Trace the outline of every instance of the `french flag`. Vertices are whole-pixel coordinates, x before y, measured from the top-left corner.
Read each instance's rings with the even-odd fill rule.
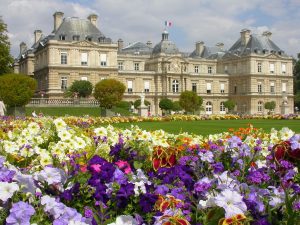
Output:
[[[165,25],[166,27],[170,27],[172,24],[173,23],[169,21],[165,21]]]

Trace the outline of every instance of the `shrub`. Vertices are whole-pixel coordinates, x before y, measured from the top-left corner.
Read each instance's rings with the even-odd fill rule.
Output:
[[[265,108],[265,109],[269,110],[269,113],[273,110],[275,109],[276,105],[275,101],[270,101],[272,102],[266,102],[264,106]]]
[[[203,102],[203,99],[194,92],[192,91],[185,91],[181,93],[179,101],[180,106],[187,112],[194,112],[199,109]]]
[[[106,109],[110,109],[121,101],[126,88],[124,84],[114,79],[104,79],[99,82],[95,85],[94,96],[99,102],[101,107]]]
[[[164,98],[160,100],[159,105],[160,109],[168,111],[172,110],[173,106],[173,101],[167,98]]]
[[[116,105],[119,109],[120,108],[127,110],[130,110],[130,108],[132,104],[132,103],[125,101],[121,101]]]
[[[87,97],[92,94],[93,86],[91,82],[86,80],[75,80],[72,84],[68,89],[65,95],[68,97],[75,96],[76,92],[78,95],[78,97]]]
[[[134,108],[137,109],[138,109],[138,108],[141,104],[141,99],[137,99],[133,104],[134,104]],[[151,103],[149,101],[145,100],[144,99],[144,104],[147,106],[151,105]]]
[[[179,103],[179,101],[174,101],[173,104],[172,110],[176,112],[183,110],[182,109],[182,108]]]
[[[234,108],[236,104],[233,100],[228,100],[224,102],[224,107],[228,109],[229,112],[231,112]]]
[[[33,97],[37,84],[36,80],[26,75],[16,74],[6,74],[1,76],[0,77],[0,97],[8,107],[17,107],[24,106],[29,103],[30,99]]]

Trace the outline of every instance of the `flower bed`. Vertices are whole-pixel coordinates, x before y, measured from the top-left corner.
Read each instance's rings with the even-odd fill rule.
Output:
[[[91,122],[87,127],[69,121],[77,121],[73,118],[29,118],[21,120],[10,120],[2,121],[0,135],[0,224],[52,224],[56,225],[115,224],[153,224],[157,225],[214,224],[297,224],[300,219],[300,184],[300,177],[298,171],[300,155],[300,135],[286,128],[279,131],[273,130],[268,134],[259,129],[249,127],[205,137],[185,133],[177,135],[169,134],[161,130],[148,132],[135,127],[124,130],[117,129],[111,126],[103,127]]]

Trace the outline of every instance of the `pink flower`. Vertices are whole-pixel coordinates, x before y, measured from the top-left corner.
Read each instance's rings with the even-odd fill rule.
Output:
[[[101,165],[97,164],[93,164],[90,166],[92,170],[96,172],[100,172],[101,170]]]
[[[119,168],[119,169],[123,170],[125,174],[131,173],[132,171],[130,166],[128,162],[126,161],[118,160],[120,161],[115,162],[115,163]]]

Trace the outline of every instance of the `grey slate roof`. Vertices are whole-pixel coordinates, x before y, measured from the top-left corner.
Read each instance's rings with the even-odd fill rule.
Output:
[[[55,32],[54,35],[53,39],[58,40],[60,40],[61,35],[65,36],[65,41],[74,41],[72,37],[76,36],[80,37],[78,41],[86,40],[86,38],[91,38],[92,40],[93,41],[98,42],[100,37],[101,38],[105,41],[102,42],[111,42],[111,38],[106,38],[104,34],[100,32],[98,28],[92,24],[89,20],[85,19],[80,19],[76,17],[69,17],[64,19],[62,23]]]
[[[129,45],[121,49],[121,53],[134,54],[151,54],[151,53],[153,49],[154,48],[149,47],[148,45],[141,42],[136,42],[134,43]]]
[[[195,49],[190,55],[191,58],[208,58],[212,59],[219,58],[223,56],[225,52],[220,50],[220,48],[218,47],[212,47],[204,46],[204,48],[201,54],[199,55]]]
[[[266,36],[262,35],[259,35],[254,34],[250,35],[250,38],[245,47],[242,43],[242,41],[240,37],[236,42],[228,51],[229,54],[233,54],[241,56],[243,55],[247,55],[251,53],[261,54],[270,53],[276,53],[282,55],[286,55],[283,50],[282,50],[271,40]]]

